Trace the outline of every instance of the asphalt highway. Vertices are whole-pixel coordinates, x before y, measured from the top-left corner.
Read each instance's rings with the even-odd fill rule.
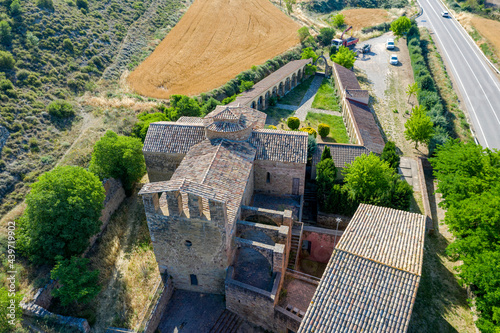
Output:
[[[448,74],[454,78],[471,119],[476,136],[480,144],[484,147],[500,149],[500,81],[484,58],[454,18],[450,17],[446,18],[442,17],[441,12],[446,10],[439,0],[417,0],[423,9],[423,14],[417,20],[418,24],[428,27],[434,33],[433,39],[440,47],[441,52],[446,61]]]

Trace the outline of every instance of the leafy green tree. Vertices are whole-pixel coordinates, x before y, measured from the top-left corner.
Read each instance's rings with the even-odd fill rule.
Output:
[[[420,89],[417,82],[412,83],[414,84],[409,84],[407,89],[406,92],[406,93],[408,97],[408,103],[410,102],[410,98],[413,96],[416,96]]]
[[[325,146],[325,147],[322,153],[321,157],[321,161],[325,160],[326,159],[332,159],[332,157],[330,149],[328,146]]]
[[[425,109],[422,107],[414,107],[410,118],[404,123],[405,129],[405,135],[406,139],[415,142],[415,149],[417,149],[419,143],[424,143],[428,144],[434,133],[433,124],[430,118],[425,113]]]
[[[73,44],[69,38],[65,38],[63,41],[63,48],[72,53],[73,51],[74,53],[74,48]]]
[[[335,33],[335,29],[329,27],[325,27],[320,29],[320,33],[318,36],[319,41],[324,45],[326,46],[330,46],[330,45]]]
[[[315,74],[317,70],[317,66],[309,64],[306,65],[305,74],[308,75],[313,75]]]
[[[284,0],[287,12],[290,15],[293,11],[293,5],[296,4],[296,0]]]
[[[11,30],[12,30],[9,23],[5,20],[1,20],[3,21],[0,21],[0,42],[4,45],[9,45],[11,41],[12,36],[11,34]]]
[[[308,135],[308,140],[307,157],[309,162],[312,158],[317,148],[317,143],[315,137],[312,135]]]
[[[76,4],[79,9],[83,9],[82,8],[87,10],[88,8],[88,1],[86,0],[76,0]]]
[[[99,270],[89,271],[87,267],[90,259],[73,256],[70,261],[59,256],[56,265],[51,271],[51,278],[59,281],[60,287],[52,291],[53,296],[60,299],[62,305],[67,306],[73,303],[84,304],[88,303],[100,292],[101,288],[98,284]]]
[[[301,59],[312,59],[313,63],[314,62],[317,60],[318,56],[311,47],[308,47],[302,50]]]
[[[0,70],[6,71],[4,70],[10,70],[14,68],[15,62],[15,61],[11,53],[7,51],[1,51],[0,49]]]
[[[376,155],[371,153],[368,155],[362,155],[356,158],[351,164],[347,164],[342,172],[344,176],[345,186],[348,191],[350,196],[355,200],[363,203],[374,204],[380,204],[383,198],[387,196],[395,180],[399,178],[387,162],[383,161]]]
[[[112,131],[108,130],[104,136],[95,144],[89,168],[90,171],[99,176],[100,179],[109,178],[113,178],[120,179],[125,189],[129,192],[133,189],[133,184],[141,178],[146,172],[144,157],[142,151],[143,145],[140,139],[118,135]]]
[[[352,68],[356,59],[356,53],[348,48],[341,45],[337,52],[331,59],[334,62],[346,68]]]
[[[100,219],[105,193],[102,184],[94,174],[80,167],[70,166],[61,166],[40,176],[37,182],[31,185],[31,190],[26,197],[27,207],[19,222],[19,236],[18,240],[20,249],[29,259],[37,263],[52,263],[58,254],[66,258],[80,254],[88,247],[90,237],[99,231],[101,223]]]
[[[139,138],[144,142],[150,124],[154,122],[165,121],[169,120],[164,113],[159,112],[155,113],[151,113],[143,112],[136,117],[140,120],[132,127],[132,136]]]
[[[34,47],[38,46],[39,40],[39,38],[35,36],[32,32],[28,31],[26,35],[26,42],[28,47]]]
[[[330,126],[326,124],[322,123],[321,122],[318,126],[318,134],[322,137],[327,137],[330,132]]]
[[[308,27],[304,26],[299,29],[298,30],[298,35],[301,42],[302,42],[307,39],[310,35],[310,33]]]
[[[339,13],[335,15],[334,15],[331,20],[331,24],[334,26],[339,28],[345,24],[345,17],[343,14]]]
[[[253,81],[241,81],[241,83],[239,87],[240,92],[243,92],[249,90],[253,87],[254,83]]]
[[[221,102],[212,97],[210,97],[203,105],[200,110],[202,116],[204,116],[206,115],[215,109],[217,105],[221,105]]]
[[[323,203],[327,201],[328,197],[331,192],[336,180],[337,172],[334,162],[330,157],[326,159],[321,161],[316,165],[316,181],[318,197],[319,201]]]
[[[288,127],[292,130],[296,130],[298,129],[300,125],[300,121],[299,118],[295,117],[289,117],[287,121],[287,123]]]
[[[397,36],[401,36],[408,32],[411,27],[411,23],[410,19],[404,16],[402,16],[397,19],[391,23],[391,28],[390,30]]]
[[[12,293],[4,287],[0,287],[0,332],[9,332],[14,330],[17,323],[19,323],[22,317],[22,309],[20,306],[20,302],[22,301],[23,295],[18,292]]]
[[[201,109],[199,104],[197,100],[183,95],[172,95],[170,98],[171,107],[167,113],[167,117],[172,120],[176,120],[182,116],[186,116],[197,117],[201,115]]]
[[[55,100],[50,103],[47,108],[49,114],[54,117],[59,118],[66,118],[71,117],[75,115],[72,104],[63,100]]]
[[[15,17],[16,16],[20,15],[24,12],[23,11],[21,4],[19,0],[13,0],[11,4],[10,5],[10,11],[11,15]]]
[[[394,142],[392,141],[388,141],[385,145],[382,153],[380,157],[383,160],[389,163],[389,164],[393,169],[397,170],[398,167],[400,162],[400,157],[397,153],[396,150],[396,146]]]

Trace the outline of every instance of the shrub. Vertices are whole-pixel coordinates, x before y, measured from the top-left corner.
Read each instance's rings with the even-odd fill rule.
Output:
[[[307,153],[308,161],[310,161],[315,152],[317,148],[317,144],[314,136],[312,135],[308,135],[308,148]]]
[[[253,87],[254,83],[253,81],[241,81],[241,83],[239,87],[239,91],[242,92],[249,90]]]
[[[305,128],[301,128],[300,131],[306,132],[310,135],[312,135],[315,139],[317,136],[317,132],[314,128],[310,127],[303,127]]]
[[[396,170],[397,170],[398,167],[400,162],[400,157],[398,154],[397,155],[395,142],[391,141],[388,141],[385,145],[382,153],[380,157],[383,160],[389,163],[390,167]]]
[[[424,107],[425,109],[429,110],[433,108],[436,104],[441,102],[441,101],[437,93],[433,91],[422,90],[421,89],[417,95],[417,99],[420,105]]]
[[[322,123],[321,122],[318,126],[318,134],[322,137],[327,137],[330,132],[330,126],[326,124]]]
[[[318,39],[322,44],[326,46],[330,46],[332,40],[335,33],[335,29],[327,27],[320,29],[320,34],[318,35]]]
[[[332,17],[331,22],[334,26],[339,27],[343,26],[345,23],[345,17],[343,14],[339,13]]]
[[[49,10],[54,10],[53,1],[54,0],[37,0],[37,6],[41,8],[43,8]]]
[[[297,130],[299,128],[300,124],[300,120],[296,117],[289,117],[287,121],[287,126],[292,130]]]
[[[435,91],[434,81],[430,75],[425,75],[423,76],[422,76],[417,80],[419,88],[422,90],[433,91]]]
[[[310,35],[309,30],[305,25],[298,30],[298,34],[300,41],[301,42],[302,42],[307,39]]]
[[[154,122],[163,121],[167,121],[169,120],[164,113],[159,112],[157,113],[149,113],[145,112],[138,115],[137,118],[140,120],[132,127],[132,136],[139,138],[144,142],[150,124]]]
[[[79,9],[88,9],[88,1],[86,0],[76,0],[76,4]]]
[[[0,49],[0,70],[10,70],[14,68],[15,62],[15,61],[11,53],[7,51],[1,51]]]
[[[318,56],[311,47],[306,47],[308,48],[303,49],[301,55],[301,59],[312,59],[313,63],[314,62],[317,60]]]
[[[47,108],[49,114],[54,117],[57,118],[66,118],[71,117],[75,115],[75,110],[74,112],[73,107],[70,103],[63,100],[55,100],[50,103]]]
[[[6,45],[10,44],[12,36],[11,34],[11,30],[12,30],[9,24],[6,20],[2,20],[1,22],[0,20],[0,42],[5,45]]]

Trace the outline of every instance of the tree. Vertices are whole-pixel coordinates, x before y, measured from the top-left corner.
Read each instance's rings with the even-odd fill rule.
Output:
[[[54,117],[59,118],[67,118],[75,115],[72,104],[63,100],[55,100],[50,103],[47,108],[49,114]]]
[[[320,29],[320,34],[318,35],[318,39],[320,40],[322,44],[326,46],[330,46],[330,45],[335,33],[335,29],[329,27],[325,27]]]
[[[198,102],[195,98],[191,98],[187,96],[181,95],[172,95],[170,98],[171,107],[167,111],[167,117],[172,120],[177,120],[179,117],[184,116],[197,117],[201,115],[201,110],[200,106]]]
[[[74,47],[70,39],[69,38],[65,38],[63,41],[63,48],[67,50],[71,53],[74,51]]]
[[[20,15],[23,12],[21,4],[19,0],[14,0],[10,5],[10,12],[13,17]]]
[[[253,81],[246,81],[242,80],[240,85],[239,88],[240,92],[243,92],[249,90],[253,87],[254,83]]]
[[[8,332],[14,330],[16,324],[19,323],[22,317],[22,308],[20,307],[20,303],[23,299],[23,295],[18,292],[11,292],[4,287],[0,287],[0,332]]]
[[[374,204],[381,204],[382,198],[387,197],[387,193],[389,193],[392,185],[398,177],[388,163],[382,160],[371,152],[368,156],[364,154],[356,158],[351,164],[347,164],[342,172],[344,176],[345,186],[348,191],[350,196],[355,200],[363,203]]]
[[[313,75],[315,74],[317,70],[317,66],[309,64],[306,65],[305,74],[308,75]]]
[[[400,157],[397,153],[396,150],[396,146],[394,142],[392,141],[388,141],[385,145],[382,153],[380,158],[385,161],[389,163],[389,164],[393,169],[397,170],[398,167],[400,162]]]
[[[39,42],[39,38],[35,36],[32,32],[28,31],[26,35],[26,43],[28,46],[29,47],[33,47],[37,46]]]
[[[54,10],[53,1],[54,0],[37,0],[37,6],[41,8],[43,8],[49,10]]]
[[[307,156],[308,160],[311,160],[317,148],[317,143],[315,137],[312,135],[308,135],[308,141]]]
[[[430,118],[425,113],[425,109],[422,107],[414,107],[410,118],[404,123],[405,129],[405,135],[406,139],[415,142],[415,149],[417,149],[419,143],[424,143],[428,144],[434,133],[433,124]]]
[[[2,20],[1,22],[0,20],[0,42],[5,45],[6,45],[10,44],[11,40],[11,30],[12,30],[9,24],[6,20]]]
[[[298,129],[300,125],[300,121],[299,118],[295,117],[290,117],[289,119],[288,117],[287,123],[288,127],[292,130],[296,130]]]
[[[348,48],[341,45],[337,52],[331,59],[334,62],[346,68],[352,68],[356,59],[356,53]]]
[[[397,36],[401,36],[408,32],[411,27],[411,23],[410,19],[404,16],[402,16],[397,19],[391,23],[391,27],[390,30]]]
[[[15,62],[15,61],[11,53],[7,51],[1,51],[0,49],[0,70],[6,71],[4,70],[10,70],[14,68]]]
[[[144,157],[142,151],[143,144],[140,139],[118,135],[112,131],[108,130],[104,136],[95,144],[89,168],[89,170],[95,174],[101,179],[113,177],[121,180],[124,187],[129,193],[132,190],[133,184],[141,178],[146,171]]]
[[[326,159],[332,159],[331,152],[330,153],[330,148],[327,146],[326,145],[322,153],[321,157],[321,161],[322,161]]]
[[[310,35],[309,30],[306,26],[304,26],[299,29],[298,30],[298,34],[300,41],[301,42],[302,42],[307,39]]]
[[[335,183],[336,178],[337,174],[337,170],[332,159],[328,158],[319,162],[316,166],[316,180],[318,197],[321,202],[325,202],[327,199]]]
[[[312,59],[313,63],[314,62],[317,60],[318,56],[311,47],[308,47],[302,50],[301,59]]]
[[[322,123],[321,122],[318,126],[318,134],[322,137],[327,137],[330,132],[330,126],[326,124]]]
[[[59,281],[60,287],[52,291],[53,296],[60,299],[62,305],[67,306],[73,303],[85,304],[90,302],[100,291],[101,288],[98,284],[99,270],[89,271],[87,267],[90,259],[77,257],[76,256],[71,258],[70,261],[58,256],[56,265],[51,271],[51,278]]]
[[[88,9],[88,1],[86,0],[76,0],[76,4],[79,9]]]
[[[167,121],[169,120],[164,113],[159,112],[153,113],[149,113],[145,112],[138,115],[139,121],[133,126],[132,131],[132,136],[139,138],[144,142],[147,132],[151,123],[156,122],[163,121]]]
[[[285,2],[286,9],[288,14],[290,15],[293,11],[293,5],[296,4],[296,0],[284,0]]]
[[[331,20],[331,24],[336,27],[340,27],[344,25],[345,23],[345,17],[343,14],[339,13],[335,15],[334,15]]]
[[[413,96],[416,96],[420,89],[417,82],[412,83],[414,84],[409,84],[407,90],[406,89],[406,93],[408,96],[408,103],[410,102],[410,98]]]
[[[21,251],[31,260],[37,263],[52,263],[58,254],[66,258],[80,254],[88,247],[90,237],[99,231],[101,223],[100,218],[105,196],[105,192],[101,182],[94,174],[80,167],[72,166],[61,166],[40,176],[37,182],[31,185],[31,190],[26,197],[27,208],[19,221],[19,246]]]

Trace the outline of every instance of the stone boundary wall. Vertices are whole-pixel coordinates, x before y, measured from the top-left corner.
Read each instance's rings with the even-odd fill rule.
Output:
[[[324,263],[328,263],[335,247],[340,240],[343,233],[343,231],[315,227],[305,226],[302,233],[302,241],[308,240],[311,244],[310,253],[304,250],[300,251],[300,259],[306,259],[317,262]],[[336,222],[334,222],[335,228],[336,226]]]
[[[278,226],[280,227],[245,221],[237,221],[237,230],[236,237],[242,237],[240,236],[249,230],[256,230],[262,232],[268,236],[276,243],[282,244],[286,244],[289,231],[289,227],[284,225]]]
[[[317,219],[317,225],[320,227],[336,230],[337,226],[337,222],[336,219],[340,217],[341,221],[338,225],[338,230],[344,230],[347,226],[351,219],[351,218],[342,215],[334,214],[330,214],[319,211],[318,210]]]
[[[279,226],[284,225],[291,227],[292,223],[292,212],[288,210],[283,211],[279,211],[261,208],[249,206],[241,206],[240,213],[240,220],[244,220],[249,217],[254,215],[258,216],[262,216],[270,219]]]
[[[298,332],[299,328],[302,318],[299,317],[279,306],[275,306],[274,313],[274,325],[277,333],[288,333],[289,331]]]
[[[429,198],[424,171],[424,160],[421,156],[417,160],[418,171],[421,191],[422,192],[422,196],[424,208],[424,212],[426,217],[426,229],[428,233],[432,234],[434,231],[434,225],[432,219],[432,214],[430,206]],[[425,162],[429,163],[427,161],[425,158]]]
[[[303,281],[314,285],[317,286],[319,285],[320,279],[316,277],[308,277],[310,276],[304,273],[295,271],[288,269],[287,268],[286,275],[289,276],[290,276],[294,278],[295,279]]]
[[[173,293],[174,289],[172,283],[172,279],[168,277],[164,285],[163,289],[159,298],[151,313],[150,317],[145,326],[143,333],[151,333],[155,332],[160,322],[161,317],[167,306]]]
[[[27,316],[42,318],[48,318],[46,317],[55,318],[56,322],[62,325],[74,327],[81,332],[86,333],[90,332],[90,327],[86,319],[58,315],[48,311],[44,308],[40,306],[33,303],[26,304],[24,303],[19,304],[23,310],[23,314]]]

